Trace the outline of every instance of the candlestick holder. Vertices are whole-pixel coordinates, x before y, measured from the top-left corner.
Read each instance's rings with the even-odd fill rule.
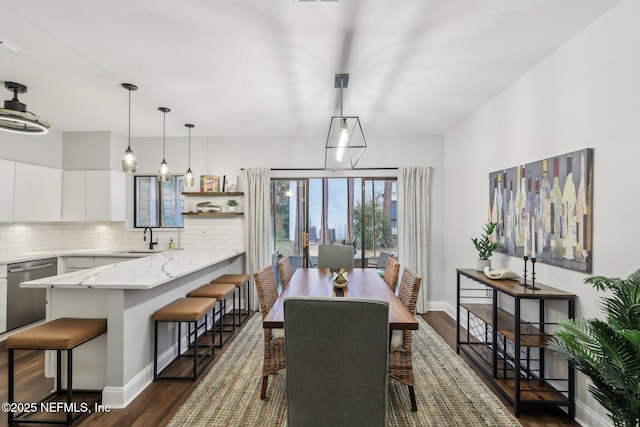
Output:
[[[525,287],[523,288],[528,288],[529,286],[527,283],[527,266],[528,256],[524,255],[526,256],[523,257],[524,263],[523,282],[520,282],[519,285]]]
[[[535,267],[536,259],[535,257],[531,257],[531,261],[532,265],[531,270],[531,285],[526,288],[534,290],[538,290],[541,288],[536,287],[535,284]]]

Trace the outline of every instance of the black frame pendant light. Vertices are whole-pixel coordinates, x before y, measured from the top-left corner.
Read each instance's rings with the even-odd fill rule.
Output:
[[[123,172],[130,173],[136,172],[137,168],[137,160],[133,151],[131,148],[131,92],[138,89],[136,85],[128,83],[122,83],[121,85],[123,88],[128,90],[129,104],[128,131],[128,146],[123,154],[122,159],[122,168]]]
[[[325,169],[353,169],[363,154],[367,147],[366,142],[358,116],[345,116],[343,113],[343,90],[348,88],[349,74],[335,74],[335,88],[340,89],[340,115],[331,117],[330,125],[325,148]]]
[[[194,186],[195,178],[193,173],[190,167],[190,163],[191,141],[191,129],[195,127],[193,124],[185,124],[184,126],[188,128],[188,147],[189,147],[188,151],[189,155],[188,160],[188,168],[184,175],[184,186],[189,187]]]
[[[158,107],[159,111],[163,112],[163,159],[160,165],[158,172],[158,180],[162,182],[168,181],[170,177],[170,171],[167,163],[165,159],[166,140],[166,113],[172,111],[166,107]]]
[[[46,120],[28,111],[26,104],[20,102],[18,98],[18,94],[23,94],[27,92],[27,86],[18,83],[6,81],[4,84],[5,88],[14,93],[13,99],[4,101],[4,108],[0,110],[0,130],[16,133],[27,134],[44,134],[48,132],[50,125]]]

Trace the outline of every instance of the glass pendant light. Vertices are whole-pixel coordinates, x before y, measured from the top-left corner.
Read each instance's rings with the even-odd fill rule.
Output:
[[[335,88],[340,90],[339,97],[339,116],[333,116],[331,120],[325,148],[325,169],[343,169],[354,168],[367,147],[366,142],[358,116],[345,116],[343,112],[343,90],[348,87],[349,74],[335,74]]]
[[[170,177],[170,171],[167,163],[165,159],[166,137],[166,113],[172,111],[166,107],[159,107],[159,111],[163,111],[163,159],[160,165],[158,172],[158,180],[162,182],[168,181]]]
[[[121,86],[129,91],[129,117],[128,140],[128,146],[122,157],[122,166],[123,172],[130,173],[136,172],[137,168],[137,161],[134,153],[131,148],[131,92],[137,90],[137,86],[129,83],[122,83]]]
[[[186,187],[190,187],[194,186],[194,184],[195,180],[194,175],[190,167],[190,159],[191,137],[191,129],[195,127],[192,123],[183,125],[189,129],[189,156],[188,160],[189,164],[188,169],[185,174],[184,177],[184,184]]]

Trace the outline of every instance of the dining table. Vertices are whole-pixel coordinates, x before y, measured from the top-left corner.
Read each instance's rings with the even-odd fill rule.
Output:
[[[263,321],[263,328],[284,328],[284,300],[289,297],[342,298],[359,298],[381,300],[387,301],[389,305],[389,330],[418,330],[418,323],[414,316],[409,312],[398,297],[387,285],[374,268],[363,268],[343,269],[339,271],[349,280],[345,288],[338,288],[333,285],[332,281],[337,272],[326,268],[298,268],[292,277],[287,287],[280,295]]]

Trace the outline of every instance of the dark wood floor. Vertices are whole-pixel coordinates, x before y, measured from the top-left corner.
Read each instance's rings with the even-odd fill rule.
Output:
[[[82,427],[159,426],[166,425],[177,410],[196,387],[198,382],[174,381],[176,382],[154,382],[125,409],[113,410],[108,413],[95,413],[79,420],[73,425]],[[21,351],[17,353],[16,372],[19,381],[15,401],[24,402],[32,402],[47,394],[54,382],[44,377],[44,359],[43,352]],[[520,421],[523,426],[579,426],[562,413],[538,409],[521,413]],[[451,347],[455,349],[455,321],[442,312],[432,312],[422,316],[436,330]],[[0,402],[7,402],[7,348],[3,342],[0,346]],[[489,387],[503,402],[508,409],[513,412],[510,406],[492,386],[485,381]],[[225,350],[216,350],[216,357],[208,369],[215,364]],[[0,425],[6,425],[7,421],[6,414],[0,414]],[[484,378],[478,370],[479,377]]]

